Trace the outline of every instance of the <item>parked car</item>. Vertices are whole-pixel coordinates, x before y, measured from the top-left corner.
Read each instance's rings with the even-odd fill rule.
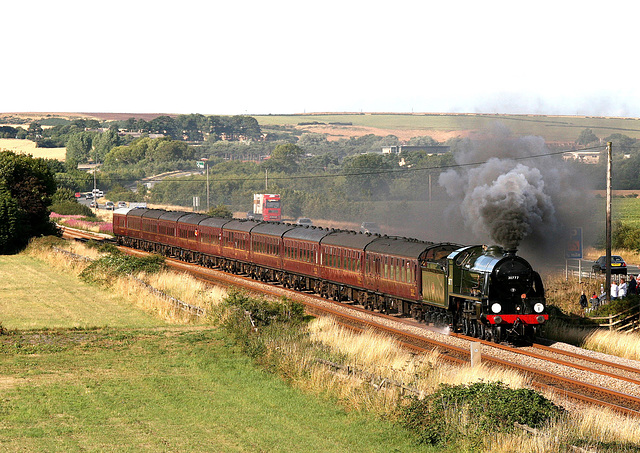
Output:
[[[92,208],[97,208],[98,206],[96,201],[94,200],[95,201],[91,201],[90,206]]]
[[[380,234],[380,229],[377,223],[371,222],[363,222],[360,227],[360,232],[365,233],[376,234]]]
[[[626,264],[624,260],[621,256],[615,255],[611,255],[611,274],[616,274],[627,275],[627,268]],[[600,256],[594,263],[592,267],[594,273],[606,273],[606,256]]]
[[[108,210],[114,210],[114,203],[110,201],[107,201],[105,205],[105,208]]]
[[[311,226],[313,223],[311,219],[307,218],[299,218],[296,223],[296,224],[301,225],[307,225]]]
[[[127,206],[126,202],[122,201],[118,201],[117,203],[117,207],[120,208],[126,208]]]

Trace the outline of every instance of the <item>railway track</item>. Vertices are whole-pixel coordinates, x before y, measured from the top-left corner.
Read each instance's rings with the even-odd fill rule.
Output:
[[[461,365],[470,364],[471,343],[481,343],[482,361],[485,365],[515,370],[527,376],[532,386],[571,400],[610,408],[624,414],[640,416],[640,370],[636,367],[618,362],[612,357],[608,360],[591,357],[586,353],[570,352],[538,343],[528,347],[516,347],[484,341],[454,333],[443,335],[442,331],[406,318],[400,318],[371,311],[349,304],[330,301],[314,294],[299,292],[271,284],[267,284],[239,275],[233,275],[167,257],[166,261],[169,266],[212,284],[240,287],[249,291],[279,297],[288,297],[303,303],[310,314],[332,316],[342,324],[354,329],[374,329],[391,336],[415,353],[421,353],[436,349],[444,360]],[[63,237],[81,240],[102,239],[91,233],[65,228]],[[147,256],[147,252],[121,247],[126,253]]]

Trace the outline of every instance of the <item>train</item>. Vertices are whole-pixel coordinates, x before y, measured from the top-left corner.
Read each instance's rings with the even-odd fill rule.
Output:
[[[200,213],[141,208],[119,208],[113,212],[113,230],[118,244],[209,267],[298,290],[315,293],[329,299],[360,305],[366,309],[413,318],[474,337],[497,342],[533,341],[549,318],[542,279],[529,263],[513,250],[505,250],[502,246],[470,245],[431,242],[410,238],[286,223],[212,217]]]

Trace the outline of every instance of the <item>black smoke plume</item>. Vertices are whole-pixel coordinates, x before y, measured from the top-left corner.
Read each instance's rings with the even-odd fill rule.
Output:
[[[508,249],[521,248],[531,251],[564,251],[565,231],[586,222],[590,214],[591,196],[587,186],[574,167],[564,162],[561,156],[552,154],[541,137],[513,137],[503,125],[496,125],[493,131],[476,140],[468,140],[455,156],[457,163],[461,165],[479,163],[450,170],[440,175],[439,182],[453,199],[453,208],[448,211],[449,222],[461,221],[477,240],[484,241],[488,239]]]

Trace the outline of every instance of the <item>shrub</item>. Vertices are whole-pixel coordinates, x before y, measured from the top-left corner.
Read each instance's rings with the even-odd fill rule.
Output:
[[[79,215],[84,216],[95,219],[95,215],[88,206],[78,203],[75,201],[60,201],[50,206],[51,211],[61,215]]]
[[[479,438],[486,432],[509,431],[513,429],[515,422],[537,428],[542,426],[546,422],[563,414],[564,410],[557,406],[535,391],[527,389],[511,389],[501,382],[451,386],[442,383],[439,390],[422,400],[413,397],[408,404],[398,409],[400,423],[417,433],[420,442],[436,445],[461,437]]]
[[[84,244],[89,248],[95,249],[99,252],[106,253],[116,254],[120,253],[119,249],[113,244],[108,242],[98,241],[91,239]]]
[[[273,301],[261,298],[250,297],[242,291],[232,290],[220,305],[223,310],[221,317],[221,322],[224,328],[229,331],[248,354],[254,358],[264,356],[267,351],[266,344],[271,339],[282,336],[284,330],[301,324],[304,319],[304,309],[301,304],[282,297],[281,301]]]
[[[598,307],[598,309],[590,311],[588,314],[589,317],[602,317],[620,313],[632,308],[638,307],[640,303],[640,296],[636,295],[631,295],[623,299],[615,299],[605,304]]]
[[[164,258],[158,255],[153,255],[145,257],[137,257],[127,255],[117,252],[102,257],[94,261],[86,267],[80,275],[84,281],[108,284],[112,278],[143,272],[150,274],[157,273],[165,267],[164,262]]]

